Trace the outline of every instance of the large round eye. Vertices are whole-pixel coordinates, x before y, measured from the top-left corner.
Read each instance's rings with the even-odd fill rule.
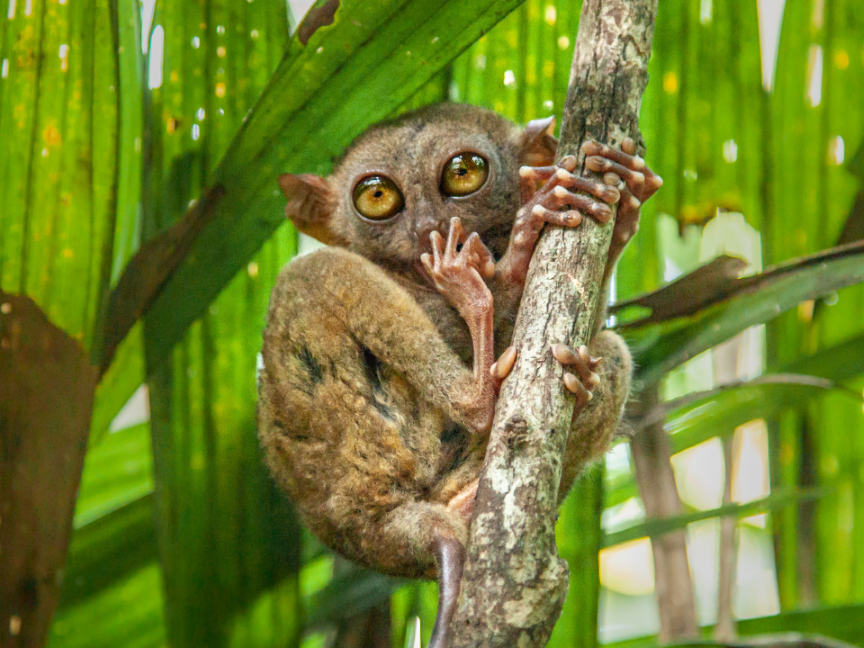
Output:
[[[383,220],[391,218],[404,208],[404,199],[401,193],[391,179],[381,175],[374,175],[363,179],[355,187],[353,193],[353,202],[358,212],[363,216],[372,220]]]
[[[465,196],[475,192],[483,186],[488,177],[488,161],[479,155],[465,152],[452,157],[444,166],[440,186],[441,192],[448,196]]]

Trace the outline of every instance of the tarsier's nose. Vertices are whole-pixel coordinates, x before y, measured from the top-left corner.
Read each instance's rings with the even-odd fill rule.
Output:
[[[417,219],[414,230],[420,250],[423,252],[431,252],[430,234],[434,231],[438,231],[445,239],[447,234],[447,224],[438,219],[430,215],[426,216],[421,216]]]

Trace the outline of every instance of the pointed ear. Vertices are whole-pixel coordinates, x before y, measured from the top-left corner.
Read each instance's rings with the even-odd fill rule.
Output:
[[[530,121],[526,126],[520,138],[521,157],[520,161],[523,165],[534,166],[549,166],[554,164],[557,147],[557,140],[553,135],[555,124],[555,116]]]
[[[344,246],[347,242],[332,230],[332,223],[334,207],[334,196],[328,180],[319,176],[308,174],[281,174],[278,179],[279,185],[288,202],[285,210],[286,216],[296,226],[299,231],[312,237],[323,243],[331,245]]]

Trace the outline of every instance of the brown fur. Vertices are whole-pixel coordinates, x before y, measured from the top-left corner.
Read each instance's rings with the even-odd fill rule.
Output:
[[[429,233],[436,229],[446,237],[451,216],[459,216],[467,232],[478,232],[497,260],[504,254],[520,199],[519,166],[525,161],[550,163],[555,141],[535,127],[524,132],[496,114],[474,107],[445,104],[410,113],[395,121],[373,126],[350,147],[328,180],[288,175],[281,184],[289,195],[288,214],[300,229],[348,249],[326,248],[292,262],[283,270],[273,291],[263,347],[264,368],[259,379],[259,432],[271,471],[296,504],[309,528],[326,544],[352,560],[387,573],[415,577],[435,575],[435,538],[466,542],[470,504],[448,507],[449,502],[478,478],[485,454],[486,435],[472,427],[459,399],[474,381],[471,334],[462,318],[424,276],[419,261],[420,254],[429,251]],[[628,350],[618,335],[602,331],[590,343],[591,354],[605,357],[598,370],[601,380],[590,403],[574,421],[561,484],[561,499],[585,465],[607,451],[629,391],[631,364]],[[386,173],[404,193],[405,210],[390,222],[374,223],[361,219],[351,206],[354,181],[368,172]],[[464,198],[444,198],[439,191],[440,170],[448,158],[467,149],[482,154],[489,162],[491,175],[482,189]],[[487,282],[494,298],[496,349],[503,350],[509,343],[522,289],[493,277]]]

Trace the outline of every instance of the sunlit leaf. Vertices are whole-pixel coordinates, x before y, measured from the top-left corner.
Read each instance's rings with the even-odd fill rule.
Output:
[[[645,537],[656,537],[677,530],[686,528],[689,524],[703,520],[718,517],[733,516],[738,518],[781,507],[794,502],[821,498],[825,493],[817,491],[801,492],[776,493],[765,498],[744,504],[730,504],[714,509],[678,515],[662,519],[650,519],[623,530],[605,536],[603,540],[603,546],[608,547]]]

